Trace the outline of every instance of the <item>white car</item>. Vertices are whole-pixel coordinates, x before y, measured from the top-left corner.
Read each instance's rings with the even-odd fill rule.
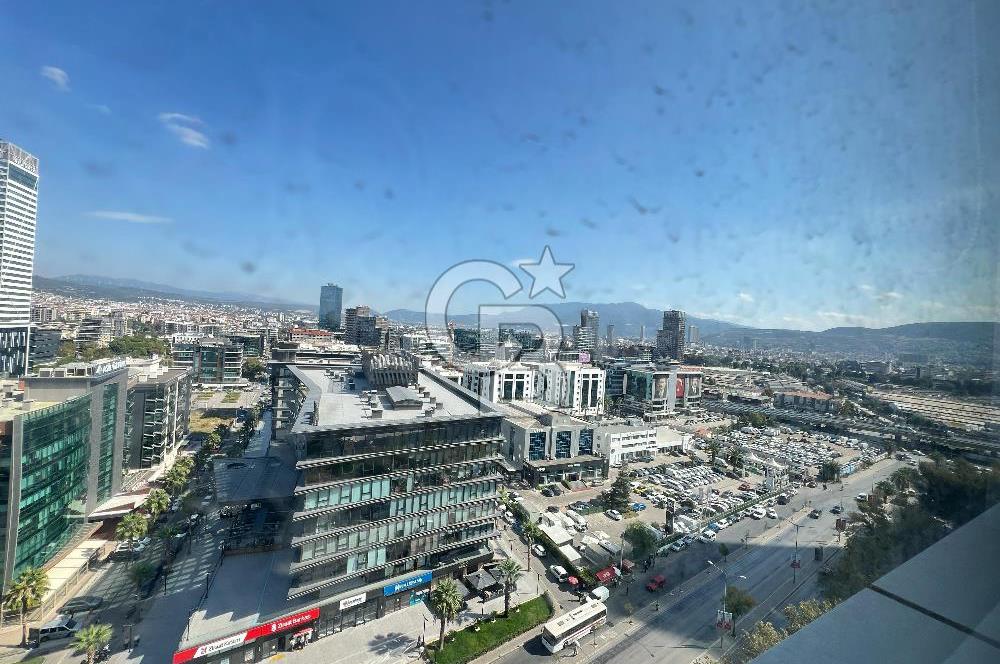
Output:
[[[709,543],[715,541],[716,537],[716,533],[710,529],[705,528],[698,537],[698,540],[705,543]]]
[[[605,515],[609,518],[613,520],[618,521],[622,520],[622,514],[618,510],[610,509],[605,511]]]

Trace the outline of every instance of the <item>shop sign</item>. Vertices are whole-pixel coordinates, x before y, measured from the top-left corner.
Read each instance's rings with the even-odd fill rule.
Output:
[[[319,608],[309,610],[277,619],[224,638],[174,653],[172,664],[181,664],[233,648],[265,636],[282,632],[316,620],[319,616]]]
[[[428,571],[420,575],[408,578],[393,584],[384,587],[384,596],[388,597],[397,593],[409,590],[428,583],[432,580],[432,572]]]
[[[363,604],[366,600],[366,596],[365,592],[360,594],[344,599],[339,602],[339,608],[341,611]]]

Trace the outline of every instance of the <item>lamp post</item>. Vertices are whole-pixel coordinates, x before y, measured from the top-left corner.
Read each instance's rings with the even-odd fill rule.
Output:
[[[707,564],[721,572],[724,583],[722,598],[722,612],[724,617],[726,611],[726,595],[728,587],[728,575],[725,569],[708,559]],[[725,631],[723,630],[720,634],[720,649],[722,648]],[[737,575],[737,578],[745,580],[748,578],[744,575]],[[733,624],[733,630],[735,635],[735,618]]]
[[[792,566],[793,572],[793,585],[796,581],[797,577],[797,571],[799,563],[798,552],[798,533],[800,528],[803,527],[802,525],[793,523],[792,526],[796,528],[795,543],[795,549]]]

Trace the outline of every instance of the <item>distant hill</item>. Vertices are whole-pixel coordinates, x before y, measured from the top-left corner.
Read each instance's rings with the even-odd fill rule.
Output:
[[[131,279],[123,279],[90,275],[72,275],[60,277],[45,277],[34,274],[33,287],[38,290],[62,295],[128,301],[133,301],[142,298],[155,298],[178,299],[197,302],[213,302],[254,306],[269,308],[288,309],[315,308],[307,305],[255,294],[236,292],[215,292],[185,289],[167,285]]]
[[[600,318],[601,335],[605,335],[608,324],[614,324],[616,337],[639,337],[640,326],[645,325],[645,339],[653,340],[662,323],[662,310],[651,309],[634,302],[609,303],[563,302],[543,305],[553,313],[568,330],[580,322],[580,311],[585,308],[597,311]],[[538,310],[532,307],[526,307],[495,316],[487,316],[483,323],[485,327],[495,327],[500,324],[532,323],[539,324],[549,331],[555,331],[549,323],[548,317],[539,314]],[[751,329],[721,321],[695,317],[688,315],[688,325],[696,325],[702,337],[728,330]],[[391,320],[403,324],[420,325],[424,323],[424,312],[407,309],[394,309],[383,314]],[[478,324],[478,314],[449,314],[449,319],[459,325],[474,326]]]
[[[817,332],[777,329],[757,329],[725,330],[701,337],[704,342],[716,345],[741,348],[756,341],[758,348],[781,348],[799,351],[810,351],[874,357],[900,353],[916,353],[928,355],[932,359],[950,362],[987,366],[996,360],[996,343],[1000,336],[1000,323],[988,322],[930,322],[907,324],[885,328],[839,327]]]

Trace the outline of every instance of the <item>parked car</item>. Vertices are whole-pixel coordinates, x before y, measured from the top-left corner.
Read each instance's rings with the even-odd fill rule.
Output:
[[[654,592],[663,589],[666,584],[666,578],[662,575],[657,575],[652,577],[646,585],[646,589],[651,592]]]
[[[815,519],[819,519],[822,513],[819,509],[814,509],[809,513],[809,517]]]
[[[59,613],[71,616],[76,613],[95,609],[101,606],[104,598],[96,596],[79,596],[73,598],[68,601],[61,607]]]
[[[80,623],[67,615],[58,615],[36,631],[35,636],[35,640],[40,644],[45,641],[55,639],[73,637],[80,628]]]
[[[541,495],[545,497],[553,497],[554,493],[548,488],[546,488],[541,490]]]
[[[568,578],[568,573],[564,567],[557,565],[551,565],[548,569],[549,574],[559,583],[565,582]]]
[[[842,514],[843,510],[843,509],[840,505],[836,505],[830,509],[830,512],[836,515]]]
[[[715,541],[716,537],[716,532],[709,528],[705,528],[698,537],[698,540],[705,543],[709,543]]]
[[[605,586],[599,586],[590,591],[588,598],[599,601],[607,601],[610,596],[610,591]]]
[[[538,544],[534,544],[531,548],[532,552],[539,558],[546,556],[546,550],[542,545]]]
[[[551,505],[546,507],[546,512],[556,513],[560,512],[560,508],[557,506],[553,506]]]
[[[613,509],[605,510],[605,515],[609,518],[616,521],[620,521],[623,517],[619,511]]]
[[[776,512],[773,508],[768,510],[767,510],[766,514],[767,518],[772,519],[777,519],[778,517]]]
[[[679,552],[684,549],[687,545],[683,538],[677,540],[672,544],[670,545],[669,549],[674,552]]]
[[[647,505],[644,503],[639,502],[635,502],[631,506],[633,510],[634,511],[638,512],[646,509]]]

